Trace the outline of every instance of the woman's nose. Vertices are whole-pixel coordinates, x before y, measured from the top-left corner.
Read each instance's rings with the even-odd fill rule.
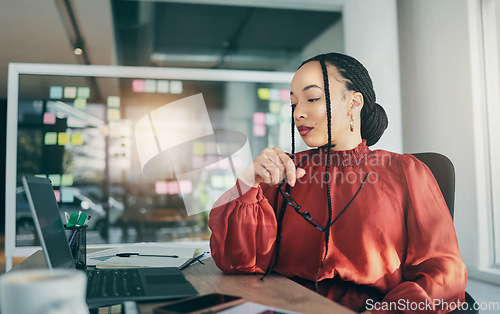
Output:
[[[293,112],[294,119],[297,121],[307,118],[307,114],[306,113],[303,109],[303,107],[298,104],[297,104]]]

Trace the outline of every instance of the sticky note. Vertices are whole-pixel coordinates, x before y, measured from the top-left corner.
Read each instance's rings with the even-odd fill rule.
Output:
[[[144,92],[145,90],[145,81],[141,79],[136,79],[132,81],[132,91],[135,92]]]
[[[192,146],[192,151],[194,155],[202,156],[205,155],[205,144],[202,142],[194,142]]]
[[[63,203],[72,203],[74,200],[74,195],[73,191],[67,189],[63,189],[62,191],[61,189],[61,200],[59,200]]]
[[[58,190],[54,190],[55,197],[57,202],[60,202],[61,200],[61,192]]]
[[[120,110],[118,109],[108,109],[108,121],[115,121],[120,120]]]
[[[175,94],[181,94],[183,90],[183,85],[182,81],[171,81],[170,84],[170,93]]]
[[[63,88],[60,86],[51,86],[50,89],[50,98],[53,99],[59,99],[63,98]]]
[[[155,93],[156,91],[156,80],[151,80],[147,79],[149,80],[145,80],[145,92],[150,93]]]
[[[192,159],[192,166],[194,169],[198,169],[203,167],[204,165],[204,157],[200,156],[193,156]]]
[[[76,98],[74,101],[74,106],[76,109],[83,110],[86,108],[87,103],[87,99],[85,98]]]
[[[120,97],[118,96],[108,96],[107,101],[107,103],[108,107],[117,108],[121,107],[120,106]]]
[[[86,99],[90,97],[90,88],[88,87],[78,87],[77,92],[77,96],[75,97],[82,98]]]
[[[273,113],[266,113],[266,125],[272,126],[278,124],[278,115],[277,115]]]
[[[269,100],[270,96],[270,90],[267,88],[259,88],[257,91],[259,99],[264,100]]]
[[[169,93],[169,81],[167,80],[158,80],[157,83],[157,92],[160,93]]]
[[[158,181],[156,182],[155,183],[155,190],[156,194],[167,194],[168,192],[168,186],[167,182],[162,181]]]
[[[233,163],[234,168],[239,169],[242,167],[242,161],[241,157],[237,156],[233,157],[231,159],[232,165]]]
[[[264,112],[255,112],[253,115],[253,123],[259,125],[264,125],[266,120]]]
[[[281,111],[281,102],[274,101],[270,101],[272,102],[269,102],[269,112],[274,113],[280,113]]]
[[[222,147],[223,143],[211,142],[207,142],[205,145],[205,154],[208,155],[214,155],[218,154],[219,150],[220,148],[222,153],[223,152]]]
[[[64,98],[67,98],[72,99],[76,98],[77,92],[77,88],[75,87],[65,87],[64,90]]]
[[[211,184],[213,188],[224,188],[225,184],[225,180],[223,176],[219,175],[214,175],[212,176],[211,177]]]
[[[71,144],[77,146],[83,145],[83,141],[82,134],[80,133],[73,133],[71,136]]]
[[[56,122],[56,115],[53,113],[45,112],[43,118],[43,123],[49,125],[54,125]]]
[[[183,194],[190,193],[192,193],[192,182],[187,180],[181,180],[183,181],[179,181],[178,183],[180,190]]]
[[[45,145],[53,145],[57,144],[57,133],[55,132],[47,132],[46,134],[45,132],[44,141]]]
[[[51,181],[53,186],[60,186],[61,184],[61,176],[58,174],[49,174],[48,177]]]
[[[235,178],[229,175],[226,175],[224,178],[224,186],[228,188],[233,186],[236,182]]]
[[[281,92],[281,101],[285,102],[289,102],[290,100],[290,90],[286,89],[282,89]]]
[[[178,194],[180,191],[179,186],[177,182],[178,181],[171,181],[167,183],[168,190],[168,194],[174,195],[172,194]]]
[[[64,186],[72,186],[73,184],[73,174],[63,174],[61,177],[61,185]]]
[[[255,124],[253,126],[253,132],[255,136],[265,136],[266,134],[266,127],[265,125]]]
[[[219,169],[229,169],[231,168],[229,159],[227,158],[221,158],[217,164]]]
[[[70,135],[68,133],[64,132],[59,132],[58,135],[58,144],[61,145],[65,145],[69,143],[70,139]]]
[[[273,101],[279,101],[281,97],[281,91],[278,89],[270,89],[270,92],[269,99]]]
[[[205,160],[205,164],[208,166],[205,168],[210,169],[216,169],[218,167],[217,163],[219,159],[218,158],[217,156],[206,156]]]

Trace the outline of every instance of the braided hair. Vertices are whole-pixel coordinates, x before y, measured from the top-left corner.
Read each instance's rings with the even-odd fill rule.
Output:
[[[331,148],[335,146],[332,142],[331,133],[331,101],[328,75],[327,64],[334,66],[341,75],[347,90],[352,91],[359,92],[363,95],[364,103],[361,112],[361,137],[366,140],[368,146],[375,144],[380,138],[387,127],[388,123],[388,119],[385,110],[377,103],[372,81],[365,67],[357,60],[349,56],[337,53],[328,53],[316,56],[305,61],[301,64],[299,68],[305,64],[312,61],[318,61],[321,66],[324,84],[324,88],[326,101],[326,106],[328,133],[328,144],[325,146],[327,151],[325,171],[324,173],[327,190],[326,190],[328,205],[328,216],[327,227],[333,224],[332,220],[333,214],[330,186],[330,172],[329,172]],[[271,272],[276,265],[279,257],[282,223],[288,202],[283,202],[280,210],[278,214],[277,225],[277,232],[275,246],[275,255],[274,260],[261,279]],[[317,271],[315,280],[316,290],[318,290],[318,279],[325,260],[328,254],[330,233],[330,228],[325,229],[325,252],[321,263]],[[292,107],[291,131],[292,143],[292,147],[291,154],[295,155],[295,140],[294,107]],[[275,194],[275,209],[277,206],[278,194]],[[286,189],[288,193],[290,188],[287,184]]]
[[[366,68],[357,60],[352,57],[338,53],[329,53],[316,56],[303,62],[299,68],[305,64],[312,61],[324,62],[333,66],[337,69],[345,84],[346,89],[350,91],[360,92],[363,96],[364,102],[361,112],[361,137],[367,141],[367,146],[371,146],[378,142],[388,125],[388,119],[385,110],[376,101],[376,97],[372,81]],[[325,92],[326,94],[326,85]]]

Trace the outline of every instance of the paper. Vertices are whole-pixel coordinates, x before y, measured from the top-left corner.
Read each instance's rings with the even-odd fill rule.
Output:
[[[53,186],[60,186],[61,184],[61,175],[57,174],[49,174],[48,178],[50,179]]]
[[[145,92],[148,93],[155,93],[156,91],[156,80],[152,80],[149,79],[145,80]]]
[[[218,313],[231,314],[273,314],[271,313],[278,314],[289,314],[300,313],[277,308],[276,308],[252,302],[246,302],[241,304],[220,312]]]
[[[158,80],[157,83],[157,92],[160,93],[168,93],[169,91],[169,81],[165,80]]]
[[[91,253],[87,254],[87,266],[96,266],[96,264],[105,261],[110,258],[115,257],[117,252],[119,252],[118,248],[110,248],[112,249],[108,249]]]
[[[266,121],[266,116],[264,112],[255,112],[253,115],[253,123],[256,125],[264,125]]]
[[[267,88],[259,88],[257,91],[259,99],[264,100],[269,100],[270,96],[270,90]]]
[[[118,96],[108,96],[107,101],[107,106],[110,107],[115,108],[119,108],[120,106],[120,97]]]
[[[72,186],[73,184],[74,179],[73,174],[63,174],[61,177],[61,185],[64,186]]]
[[[58,144],[61,145],[65,145],[69,143],[70,139],[70,135],[68,133],[64,132],[59,132],[58,135]]]
[[[265,136],[266,134],[266,127],[265,125],[255,124],[253,126],[253,134],[256,136]]]
[[[80,146],[83,145],[83,138],[81,133],[73,133],[71,136],[71,144],[76,146]]]
[[[54,113],[46,112],[45,111],[43,118],[43,122],[44,124],[53,125],[56,123],[56,115]]]
[[[74,101],[74,107],[77,109],[81,110],[85,110],[87,103],[87,99],[85,98],[76,98]]]
[[[57,144],[57,133],[55,132],[49,132],[45,133],[44,141],[45,145],[53,145]]]
[[[168,192],[168,186],[167,182],[163,181],[158,181],[156,182],[155,183],[155,193],[158,194],[167,194]]]
[[[132,81],[132,88],[133,92],[144,92],[145,90],[145,80],[137,79],[136,79]]]
[[[75,87],[65,87],[64,90],[64,98],[67,98],[72,99],[76,98],[77,92],[77,88]]]
[[[86,99],[90,97],[90,88],[88,87],[78,87],[77,92],[77,96],[78,98],[82,98]]]
[[[64,189],[66,190],[61,190],[61,202],[64,203],[72,203],[74,200],[74,195],[73,191],[68,190]]]
[[[164,243],[159,243],[151,242],[149,243],[136,243],[131,245],[120,247],[116,249],[102,251],[95,255],[88,255],[88,265],[94,265],[98,268],[133,267],[176,267],[180,268],[190,262],[195,257],[203,254],[204,250],[193,247],[183,247],[171,245]],[[115,256],[118,253],[139,253],[139,256],[121,257]],[[169,257],[147,256],[140,255],[177,255],[177,258]]]
[[[280,102],[272,101],[270,102],[269,103],[269,110],[272,114],[273,113],[279,114],[281,111],[281,106],[282,106]]]
[[[61,99],[63,96],[63,87],[59,86],[51,86],[50,89],[50,98],[53,99]]]
[[[183,90],[183,85],[182,81],[171,81],[170,84],[170,93],[175,94],[181,94]]]
[[[111,121],[115,121],[120,120],[120,110],[118,109],[108,109],[108,120]]]

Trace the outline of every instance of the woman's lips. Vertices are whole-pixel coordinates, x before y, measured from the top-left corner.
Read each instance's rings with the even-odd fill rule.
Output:
[[[305,126],[301,126],[299,127],[298,128],[299,134],[302,136],[304,136],[308,134],[308,133],[314,128]]]

